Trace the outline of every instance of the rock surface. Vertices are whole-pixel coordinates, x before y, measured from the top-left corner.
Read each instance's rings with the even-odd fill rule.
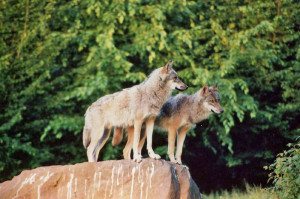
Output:
[[[9,198],[43,199],[47,198],[51,199],[92,198],[90,199],[103,198],[116,198],[121,199],[125,198],[164,199],[170,198],[174,199],[195,198],[201,198],[199,190],[197,186],[191,177],[188,168],[185,166],[176,165],[164,160],[160,160],[144,159],[141,164],[128,160],[116,160],[93,163],[81,163],[73,165],[39,167],[39,168],[24,171],[19,175],[10,180],[0,184],[0,198],[11,199]]]

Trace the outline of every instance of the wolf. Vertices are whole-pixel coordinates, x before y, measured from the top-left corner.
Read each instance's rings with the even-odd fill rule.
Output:
[[[187,85],[182,82],[175,71],[172,67],[174,61],[169,61],[165,66],[155,69],[143,83],[134,86],[115,93],[100,98],[90,106],[88,108],[85,114],[85,123],[83,131],[83,144],[87,151],[88,162],[96,162],[100,151],[109,137],[112,128],[127,128],[129,133],[132,134],[134,157],[134,161],[139,162],[141,161],[141,156],[138,152],[138,146],[140,138],[140,132],[143,123],[146,127],[147,136],[152,138],[153,127],[155,119],[164,103],[171,95],[172,89],[183,90],[187,89]],[[152,139],[149,139],[148,148],[148,153],[151,158],[160,159],[159,155],[155,154],[152,148]]]
[[[158,127],[163,129],[168,132],[168,155],[171,162],[175,163],[182,164],[181,158],[184,141],[187,133],[195,124],[200,122],[206,119],[213,113],[221,114],[224,111],[220,104],[220,100],[219,93],[217,87],[213,86],[211,87],[205,86],[192,95],[179,94],[173,97],[170,97],[167,101],[163,106],[157,118],[155,123]],[[132,143],[132,135],[130,131],[128,131],[128,139],[125,147],[123,153],[125,159],[130,159],[130,155]],[[123,137],[121,129],[116,129],[114,133],[113,141],[113,145],[116,145],[120,143]],[[141,152],[145,139],[145,134],[142,130],[142,137],[138,147],[139,152]],[[177,136],[176,159],[174,155],[176,134]]]

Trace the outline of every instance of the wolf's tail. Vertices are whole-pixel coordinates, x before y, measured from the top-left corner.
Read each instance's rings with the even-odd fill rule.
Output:
[[[91,135],[90,137],[91,133],[91,129],[84,127],[83,134],[83,144],[84,148],[87,148],[89,146],[91,139]]]
[[[90,114],[89,116],[90,107],[89,107],[86,112],[85,115],[85,123],[83,131],[83,144],[84,148],[87,148],[89,145],[91,141],[91,127],[92,129]]]
[[[123,138],[123,129],[119,127],[115,127],[114,130],[112,142],[112,145],[115,146],[120,144]]]

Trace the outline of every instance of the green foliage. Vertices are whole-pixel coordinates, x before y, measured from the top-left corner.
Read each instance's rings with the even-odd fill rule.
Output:
[[[0,179],[4,180],[26,168],[32,168],[40,165],[74,163],[86,160],[85,151],[82,146],[81,134],[85,109],[95,100],[102,96],[142,82],[153,69],[161,66],[171,58],[175,61],[175,68],[184,81],[190,86],[189,93],[196,92],[203,84],[218,85],[225,111],[220,117],[212,116],[206,125],[197,127],[188,137],[193,142],[186,148],[187,158],[192,156],[194,160],[208,162],[213,160],[197,156],[204,151],[190,147],[199,146],[207,148],[214,152],[218,159],[213,164],[233,169],[230,178],[236,178],[235,168],[254,164],[259,168],[272,160],[288,141],[300,134],[297,124],[300,107],[299,27],[300,5],[294,0],[274,1],[189,1],[157,1],[133,0],[122,2],[115,0],[107,1],[89,0],[73,1],[2,0],[0,6],[0,93],[2,97],[0,103],[0,155]],[[105,159],[121,158],[121,147],[114,149],[109,143],[100,155]],[[166,134],[158,133],[154,138],[154,143],[160,153],[165,154]],[[210,179],[200,179],[205,182]]]
[[[230,191],[225,190],[223,191],[218,192],[209,194],[208,195],[204,195],[204,198],[209,199],[221,199],[219,198],[226,199],[278,199],[278,197],[275,192],[269,189],[264,189],[260,187],[250,187],[248,184],[245,191],[237,190],[239,189],[234,189]]]
[[[299,137],[297,142],[293,144],[288,144],[289,149],[286,150],[281,153],[278,154],[276,159],[274,163],[270,165],[267,169],[272,170],[272,173],[269,175],[275,186],[275,190],[277,191],[281,198],[291,199],[298,198],[299,198],[300,194],[300,177],[299,173],[300,169],[300,141]]]

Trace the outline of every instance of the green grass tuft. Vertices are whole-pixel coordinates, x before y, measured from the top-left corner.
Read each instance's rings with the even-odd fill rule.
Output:
[[[272,189],[267,189],[259,187],[254,187],[246,186],[246,190],[244,191],[242,191],[238,189],[234,189],[230,191],[225,190],[220,192],[213,193],[206,195],[203,196],[204,199],[280,199]]]

